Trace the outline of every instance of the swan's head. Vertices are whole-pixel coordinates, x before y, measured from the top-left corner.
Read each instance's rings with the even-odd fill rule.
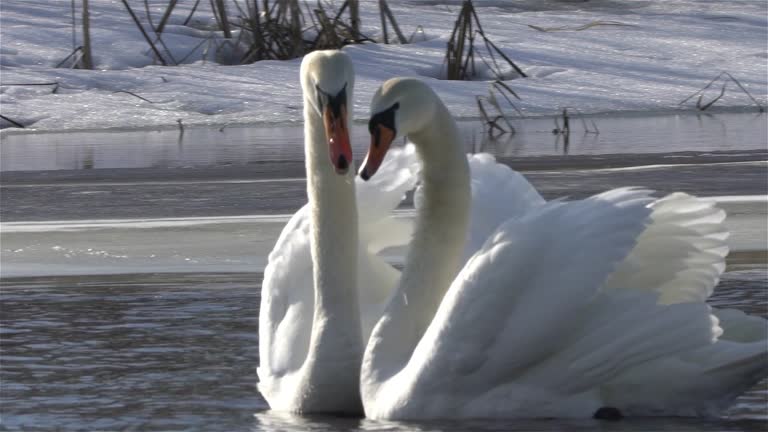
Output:
[[[351,104],[354,82],[354,72],[351,60],[345,53],[336,50],[314,51],[305,56],[302,62],[300,72],[305,104],[323,121],[330,159],[338,174],[346,174],[352,160],[352,154],[347,123],[348,113],[348,108]]]
[[[371,104],[371,118],[369,122],[369,131],[371,135],[371,143],[368,152],[359,172],[361,177],[366,181],[375,174],[382,162],[392,142],[399,136],[407,136],[423,130],[431,123],[434,116],[436,95],[428,85],[418,79],[408,78],[395,78],[387,81],[375,92]]]

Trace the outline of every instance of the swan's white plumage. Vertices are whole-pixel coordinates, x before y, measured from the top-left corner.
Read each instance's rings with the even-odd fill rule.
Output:
[[[603,405],[595,391],[619,372],[653,358],[671,355],[712,342],[717,327],[704,303],[659,307],[656,293],[636,292],[601,293],[598,289],[635,246],[650,219],[652,199],[645,190],[624,189],[611,191],[582,201],[533,204],[523,216],[515,217],[500,226],[464,267],[445,296],[433,320],[408,364],[380,396],[397,400],[377,402],[369,416],[389,418],[528,416],[588,416]],[[665,331],[665,337],[658,337],[659,331]],[[387,407],[380,413],[375,407]]]
[[[313,264],[310,254],[310,228],[309,207],[305,205],[293,215],[284,228],[269,256],[261,290],[260,341],[259,389],[263,393],[279,393],[281,380],[299,369],[307,355],[313,323],[314,293],[312,268]],[[413,188],[417,179],[418,161],[411,146],[390,152],[382,167],[384,175],[369,182],[355,181],[360,224],[359,229],[360,248],[358,265],[359,293],[363,336],[365,340],[379,316],[382,304],[397,283],[399,272],[375,254],[387,247],[406,245],[410,238],[411,226],[391,214],[404,197],[407,191]]]
[[[545,203],[522,175],[498,164],[488,155],[469,156],[473,191],[470,236],[490,231],[488,224],[511,217],[498,227],[466,264],[443,299],[434,318],[406,367],[380,393],[385,398],[366,410],[367,415],[378,418],[512,417],[589,416],[602,406],[617,406],[630,415],[695,415],[716,412],[768,372],[767,321],[735,310],[713,310],[705,303],[724,269],[727,233],[723,225],[724,213],[711,201],[677,193],[655,200],[647,190],[617,189],[581,201]],[[493,195],[493,191],[518,191],[508,203]]]
[[[725,267],[724,259],[728,252],[727,240],[728,233],[724,225],[725,212],[715,207],[714,202],[681,193],[674,193],[654,202],[652,206],[651,223],[638,239],[638,244],[606,283],[605,289],[629,289],[652,290],[661,294],[660,302],[667,304],[695,301],[705,301],[712,293]]]
[[[502,164],[498,164],[492,155],[485,153],[481,153],[468,156],[472,201],[467,242],[464,253],[465,260],[472,256],[485,242],[493,231],[505,221],[524,214],[537,206],[542,205],[545,201],[532,185],[519,173]]]
[[[362,368],[361,389],[366,416],[377,419],[532,417],[590,417],[601,407],[612,406],[629,415],[707,415],[727,405],[741,392],[768,374],[768,321],[733,310],[714,310],[705,303],[719,281],[728,251],[724,214],[713,202],[678,192],[657,200],[650,191],[632,188],[615,189],[583,200],[545,202],[521,175],[501,166],[490,155],[476,155],[469,158],[472,200],[463,267],[449,287],[400,285],[368,342]],[[387,81],[374,98],[372,113],[400,103],[404,134],[414,133],[422,142],[415,142],[431,173],[421,181],[433,183],[416,191],[416,207],[423,214],[420,229],[444,233],[454,214],[441,208],[457,209],[442,196],[430,201],[426,193],[446,193],[434,174],[462,168],[448,165],[439,149],[457,145],[454,138],[434,131],[452,132],[448,111],[426,107],[425,100],[441,106],[438,98],[422,84],[406,79]],[[431,310],[414,310],[410,303],[397,300],[400,294],[447,290]],[[426,315],[431,317],[424,329],[415,328],[416,343],[396,340],[397,323]],[[425,272],[441,260],[425,253],[414,255],[425,261],[411,267]],[[422,231],[421,246],[434,245],[433,256],[446,253]],[[421,112],[434,113],[432,118],[419,117]]]

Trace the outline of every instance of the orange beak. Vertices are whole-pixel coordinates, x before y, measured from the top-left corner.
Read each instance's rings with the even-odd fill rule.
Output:
[[[371,137],[371,144],[368,152],[360,170],[360,175],[362,179],[367,181],[377,172],[389,148],[396,136],[396,132],[392,129],[381,124],[374,126]]]
[[[348,129],[346,123],[346,104],[341,104],[335,109],[328,105],[323,112],[323,119],[325,131],[329,146],[329,151],[331,162],[334,166],[337,174],[346,174],[351,163],[352,159],[352,153]]]

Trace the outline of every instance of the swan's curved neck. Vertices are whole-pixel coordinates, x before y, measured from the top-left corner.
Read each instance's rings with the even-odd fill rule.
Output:
[[[432,320],[443,297],[457,273],[465,242],[469,216],[470,189],[468,164],[456,125],[449,112],[440,101],[436,99],[435,116],[424,130],[409,135],[423,161],[422,180],[423,193],[414,235],[399,286],[391,298],[383,316],[374,330],[368,343],[362,368],[361,381],[364,399],[378,391],[378,387],[401,370],[408,362],[416,346]]]
[[[336,388],[341,393],[350,393],[359,400],[358,383],[360,359],[363,351],[357,289],[358,224],[354,184],[355,167],[351,165],[347,175],[337,175],[329,157],[322,119],[305,100],[305,149],[307,180],[307,189],[311,220],[311,234],[310,243],[315,291],[314,317],[308,358],[304,362],[305,379],[311,384],[307,386],[309,393],[313,389]]]

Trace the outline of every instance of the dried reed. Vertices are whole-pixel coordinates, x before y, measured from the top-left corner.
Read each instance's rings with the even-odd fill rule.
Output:
[[[746,94],[757,107],[760,113],[765,112],[765,107],[751,95],[751,93],[734,77],[728,71],[723,71],[710,81],[709,83],[680,102],[678,105],[683,105],[691,99],[698,96],[696,107],[702,111],[706,110],[712,106],[725,95],[727,84],[731,82],[735,83],[742,92]],[[724,80],[719,94],[709,102],[703,104],[704,93],[716,83],[721,80]]]
[[[445,78],[449,80],[469,80],[477,75],[475,55],[488,66],[500,81],[503,77],[502,70],[496,59],[497,54],[522,77],[528,77],[507,55],[486,36],[471,0],[465,0],[463,3],[446,48],[445,64],[446,68]],[[488,62],[480,51],[476,50],[474,46],[476,35],[483,40],[487,54],[493,65]]]

